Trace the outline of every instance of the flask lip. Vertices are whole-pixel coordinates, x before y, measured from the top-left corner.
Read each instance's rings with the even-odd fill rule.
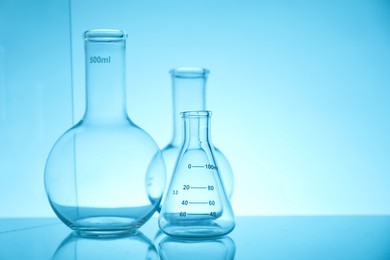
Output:
[[[208,69],[196,67],[180,67],[172,69],[169,71],[172,76],[172,77],[183,78],[199,78],[206,77],[209,73],[210,72]]]
[[[104,42],[121,41],[125,40],[127,37],[127,33],[124,31],[116,29],[92,29],[84,32],[84,40],[99,42]]]
[[[213,114],[211,113],[213,112],[205,110],[202,110],[198,111],[185,111],[180,113],[180,114],[182,118],[187,118],[189,117],[194,118],[205,117],[209,117]]]

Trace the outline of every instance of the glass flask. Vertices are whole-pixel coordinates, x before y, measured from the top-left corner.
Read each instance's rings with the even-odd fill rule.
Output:
[[[210,137],[210,120],[211,112],[207,111],[190,111],[181,113],[184,123],[184,141],[179,155],[168,191],[159,216],[159,226],[163,232],[169,235],[180,237],[213,237],[225,235],[233,230],[235,223],[233,211],[219,174],[219,169],[215,162],[214,151]]]
[[[205,110],[205,95],[206,83],[209,72],[209,70],[201,68],[184,68],[177,68],[170,71],[172,79],[173,99],[173,136],[171,141],[162,151],[162,152],[167,169],[167,186],[171,179],[175,164],[179,154],[183,138],[181,123],[180,113],[186,111]],[[228,161],[221,151],[218,148],[214,147],[214,155],[220,171],[220,175],[225,187],[225,191],[230,199],[233,192],[234,182],[233,171]],[[164,197],[165,199],[166,194],[165,192]]]
[[[147,133],[132,122],[127,115],[125,101],[125,53],[126,33],[119,30],[91,30],[84,33],[86,72],[86,111],[81,121],[62,135],[54,145],[47,159],[45,170],[45,188],[50,203],[57,216],[67,225],[71,228],[87,235],[111,235],[131,232],[138,228],[148,220],[159,207],[165,187],[165,166],[161,152],[155,142]]]

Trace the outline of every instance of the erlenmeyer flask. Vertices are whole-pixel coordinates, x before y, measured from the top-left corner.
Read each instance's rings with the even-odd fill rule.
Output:
[[[170,70],[172,79],[173,99],[173,136],[171,141],[162,151],[162,152],[167,169],[167,186],[171,179],[175,164],[179,154],[183,138],[183,134],[181,126],[181,122],[180,113],[186,111],[206,110],[205,102],[206,84],[209,70],[201,68],[188,68],[184,67]],[[226,193],[230,199],[231,198],[234,186],[234,178],[232,169],[228,161],[222,152],[218,148],[214,147],[214,155],[218,165],[221,178],[224,184]],[[165,198],[167,194],[167,188],[163,197]]]
[[[165,165],[160,150],[151,137],[128,118],[125,103],[125,43],[127,35],[121,30],[91,30],[84,33],[86,68],[86,111],[82,120],[62,135],[54,145],[47,159],[45,171],[45,184],[46,192],[53,210],[62,221],[71,228],[87,235],[109,235],[132,232],[146,222],[159,207],[165,187]]]
[[[229,199],[225,192],[215,160],[213,148],[210,137],[210,129],[209,125],[211,112],[207,111],[194,111],[181,113],[184,123],[184,131],[185,135],[183,145],[179,155],[168,191],[159,216],[159,225],[162,231],[169,235],[181,237],[212,237],[225,235],[233,230],[235,223],[233,212]]]

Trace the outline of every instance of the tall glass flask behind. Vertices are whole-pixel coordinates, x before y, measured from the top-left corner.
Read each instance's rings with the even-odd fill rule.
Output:
[[[162,231],[169,235],[181,237],[213,237],[225,235],[233,230],[235,223],[233,212],[229,199],[224,189],[214,155],[214,151],[210,137],[210,120],[211,112],[207,111],[182,112],[184,126],[185,138],[175,168],[164,203],[161,210],[159,218],[159,225]]]
[[[205,110],[205,103],[206,83],[209,72],[207,69],[199,68],[178,68],[170,71],[172,79],[173,99],[173,136],[171,141],[162,151],[162,152],[167,169],[167,186],[171,179],[175,164],[179,154],[183,139],[183,134],[180,113],[186,111]],[[214,155],[219,168],[221,177],[228,197],[231,198],[233,192],[234,182],[232,169],[228,161],[221,151],[218,148],[214,147]],[[166,192],[163,196],[166,197]]]
[[[165,187],[165,166],[161,153],[153,139],[144,131],[133,123],[127,115],[125,103],[125,48],[126,34],[119,30],[90,30],[84,34],[86,66],[86,110],[83,118],[80,122],[63,134],[54,145],[48,157],[45,170],[45,187],[51,206],[59,218],[67,225],[83,234],[91,235],[118,234],[132,232],[146,222],[159,207]]]

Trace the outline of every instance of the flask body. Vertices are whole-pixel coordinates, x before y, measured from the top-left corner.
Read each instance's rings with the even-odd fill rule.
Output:
[[[57,216],[67,225],[71,228],[87,235],[96,235],[128,233],[134,231],[147,221],[159,207],[165,187],[165,166],[161,152],[152,138],[143,130],[134,124],[127,116],[124,100],[125,91],[124,80],[124,51],[125,35],[122,31],[114,30],[93,30],[86,33],[87,93],[87,108],[83,119],[60,137],[53,147],[47,159],[45,170],[45,188],[50,203]],[[102,57],[110,57],[108,64],[92,62],[91,58]],[[111,86],[105,84],[109,82],[115,83]]]
[[[220,176],[218,166],[215,159],[214,152],[209,133],[209,121],[211,113],[208,111],[193,111],[182,113],[184,122],[184,129],[185,135],[184,140],[167,193],[159,218],[159,225],[162,231],[169,235],[180,237],[196,238],[215,237],[222,236],[232,231],[235,225],[234,215],[231,205]]]

